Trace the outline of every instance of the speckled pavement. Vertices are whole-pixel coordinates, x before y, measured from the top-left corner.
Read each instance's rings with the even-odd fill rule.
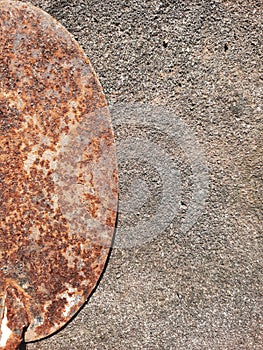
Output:
[[[30,2],[45,10],[58,20],[74,35],[89,57],[98,75],[111,106],[117,141],[121,146],[125,140],[130,140],[142,153],[126,162],[124,148],[119,146],[121,187],[121,203],[144,203],[132,212],[120,215],[120,228],[116,235],[116,245],[100,285],[87,304],[70,324],[56,335],[38,343],[28,345],[28,350],[146,349],[205,350],[263,350],[262,269],[261,199],[262,173],[262,134],[263,58],[262,39],[263,3],[255,0],[131,1],[35,1]],[[160,219],[151,221],[153,237],[123,242],[120,237],[123,232],[128,232],[139,223],[158,217],[158,212],[169,212],[169,204],[163,202],[164,192],[170,201],[176,200],[175,212],[171,212],[169,224],[160,226]],[[202,157],[204,181],[199,189],[193,185],[199,170],[192,165]],[[165,174],[170,177],[166,167],[160,168],[162,153],[164,157],[163,165],[170,160],[175,176],[165,187],[163,180]],[[195,190],[198,195],[193,207],[199,209],[188,216],[190,224],[182,230]],[[156,124],[149,124],[147,114],[157,113]],[[156,145],[152,149],[140,146],[149,143]],[[193,157],[195,144],[197,148],[197,158]],[[132,176],[137,182],[132,185]],[[172,132],[175,126],[178,133]],[[140,229],[143,238],[144,229]],[[136,108],[138,117],[136,125]]]

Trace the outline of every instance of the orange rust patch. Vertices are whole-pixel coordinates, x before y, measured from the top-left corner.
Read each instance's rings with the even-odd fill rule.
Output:
[[[114,230],[117,206],[117,170],[114,141],[108,108],[103,92],[89,61],[68,32],[46,13],[32,6],[16,1],[0,1],[0,190],[0,321],[2,325],[6,316],[6,326],[12,333],[2,348],[14,350],[22,335],[23,327],[28,327],[25,334],[26,342],[39,339],[56,331],[68,321],[88,297],[96,284],[106,261]],[[0,328],[0,340],[4,337]]]

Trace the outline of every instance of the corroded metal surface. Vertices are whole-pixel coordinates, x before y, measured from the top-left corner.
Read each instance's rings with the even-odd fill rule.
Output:
[[[15,349],[24,331],[26,342],[39,339],[52,333],[65,324],[76,312],[93,290],[103,269],[110,248],[116,217],[117,193],[117,176],[114,141],[109,114],[104,95],[89,61],[69,33],[51,17],[37,8],[15,1],[0,1],[0,210],[0,348]]]

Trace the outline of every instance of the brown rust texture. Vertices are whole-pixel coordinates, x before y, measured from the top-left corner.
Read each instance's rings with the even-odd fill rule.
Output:
[[[2,344],[0,348],[14,349],[22,334],[23,327],[28,327],[25,336],[26,342],[39,339],[56,331],[70,319],[88,297],[99,279],[109,252],[116,219],[117,195],[117,171],[114,140],[110,118],[104,94],[89,61],[69,33],[50,16],[38,9],[18,1],[0,1],[0,189],[0,318],[1,324],[0,333]],[[4,328],[12,332],[4,345]]]

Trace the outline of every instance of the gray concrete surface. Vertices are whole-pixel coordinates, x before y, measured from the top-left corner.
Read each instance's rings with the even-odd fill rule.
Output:
[[[149,137],[154,144],[168,153],[181,175],[181,201],[168,226],[149,241],[124,246],[118,242],[118,230],[116,241],[108,267],[100,284],[87,305],[65,329],[49,339],[28,346],[28,350],[89,349],[141,349],[218,350],[263,349],[262,256],[262,233],[261,229],[262,209],[262,140],[263,52],[262,41],[263,3],[255,0],[222,0],[164,1],[131,0],[123,1],[109,0],[101,1],[31,0],[33,4],[39,6],[60,21],[76,38],[91,60],[103,86],[107,98],[112,107],[113,122],[123,120],[124,127],[116,129],[116,136],[119,143],[130,135],[135,140]],[[131,177],[142,177],[148,201],[136,215],[122,214],[120,225],[132,228],[143,217],[155,217],[162,208],[162,173],[146,160],[144,152],[141,161],[135,159],[127,164],[120,164],[121,199],[133,201],[134,191],[129,191]],[[206,203],[199,208],[199,216],[188,231],[179,230],[191,202],[193,171],[187,153],[170,134],[169,126],[180,119],[185,123],[191,139],[197,140],[205,156],[209,177],[209,192],[201,197]],[[167,130],[161,132],[153,128],[134,127],[128,103],[142,104],[147,112],[158,106],[167,111]],[[178,189],[171,187],[171,192]]]

